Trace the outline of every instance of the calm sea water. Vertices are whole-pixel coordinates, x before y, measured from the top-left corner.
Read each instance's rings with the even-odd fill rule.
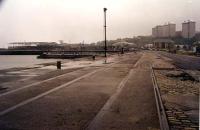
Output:
[[[32,66],[36,64],[47,63],[51,62],[55,62],[58,60],[54,59],[37,59],[37,56],[33,55],[0,55],[0,70],[9,68],[18,67],[28,67]]]

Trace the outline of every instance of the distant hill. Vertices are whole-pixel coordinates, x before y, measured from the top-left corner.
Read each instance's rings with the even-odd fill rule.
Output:
[[[116,43],[122,42],[133,43],[137,45],[137,47],[140,47],[146,45],[144,44],[149,44],[153,42],[154,39],[150,36],[136,36],[138,37],[128,38],[119,38],[115,40],[108,40],[107,43],[108,46],[111,46]],[[94,44],[101,46],[104,46],[104,41],[99,41],[95,43],[91,43]]]

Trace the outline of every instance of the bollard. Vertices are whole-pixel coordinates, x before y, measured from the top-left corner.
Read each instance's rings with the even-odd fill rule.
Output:
[[[61,69],[61,61],[57,61],[57,69]]]
[[[121,54],[124,54],[124,48],[122,46],[121,50]]]
[[[95,60],[95,55],[92,56],[93,60]]]
[[[105,58],[104,63],[105,64],[107,64],[107,58]]]

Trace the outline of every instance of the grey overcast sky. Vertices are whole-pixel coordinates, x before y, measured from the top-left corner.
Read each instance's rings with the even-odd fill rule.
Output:
[[[200,31],[200,0],[4,0],[0,6],[0,47],[7,47],[7,43],[21,41],[53,41],[58,42],[58,40],[62,40],[73,43],[80,42],[84,40],[86,43],[95,42],[103,39],[103,6],[108,8],[107,14],[108,18],[108,39],[113,39],[127,37],[131,37],[139,35],[150,35],[152,27],[158,24],[163,24],[169,22],[177,23],[177,30],[181,30],[181,23],[184,21],[189,19],[197,22],[197,30]]]

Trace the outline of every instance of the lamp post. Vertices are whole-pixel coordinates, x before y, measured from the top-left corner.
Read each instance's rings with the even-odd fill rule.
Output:
[[[106,23],[106,14],[107,8],[104,8],[104,24],[105,38],[105,49],[104,47],[105,51],[104,54],[105,52],[105,57],[107,57],[106,53],[107,51],[107,47],[106,34],[106,26],[107,28]]]

